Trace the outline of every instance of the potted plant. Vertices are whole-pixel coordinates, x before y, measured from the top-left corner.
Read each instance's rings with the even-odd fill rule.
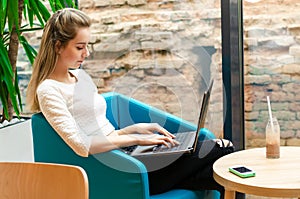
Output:
[[[2,106],[2,115],[0,121],[1,125],[5,120],[7,124],[14,118],[20,118],[22,110],[22,102],[18,82],[18,75],[16,67],[19,45],[21,44],[25,52],[30,63],[32,64],[36,55],[36,51],[28,42],[24,36],[24,33],[35,31],[42,29],[50,16],[50,10],[53,12],[64,7],[77,7],[77,3],[73,0],[48,0],[50,8],[45,7],[45,1],[39,0],[0,0],[0,98]],[[28,120],[25,122],[18,123],[15,125],[10,125],[0,128],[0,160],[15,160],[14,155],[18,156],[20,152],[28,151],[29,154],[23,160],[31,160],[32,149],[31,128],[30,121]],[[18,140],[23,143],[12,144],[11,138],[14,142]],[[17,145],[21,146],[19,150],[16,150]],[[17,131],[15,134],[15,128],[12,126],[16,126]],[[9,151],[15,154],[8,154]],[[29,151],[25,148],[29,146]],[[23,127],[19,127],[22,123]]]

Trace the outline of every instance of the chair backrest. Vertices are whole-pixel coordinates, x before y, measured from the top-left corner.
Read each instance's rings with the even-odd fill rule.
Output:
[[[84,170],[80,167],[71,165],[57,164],[43,163],[21,162],[0,162],[0,198],[15,199],[21,198],[24,199],[39,199],[41,198],[46,199],[61,198],[84,199],[88,199],[88,179]]]

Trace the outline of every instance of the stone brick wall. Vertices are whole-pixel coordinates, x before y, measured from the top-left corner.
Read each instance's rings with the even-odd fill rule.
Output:
[[[80,9],[87,13],[93,19],[91,43],[90,47],[91,55],[82,67],[92,76],[100,92],[116,91],[132,97],[174,114],[192,122],[196,122],[202,96],[212,76],[215,80],[206,126],[218,136],[222,136],[223,120],[221,67],[221,16],[219,0],[79,0]],[[265,146],[264,129],[268,118],[266,100],[266,95],[270,95],[274,114],[278,119],[281,126],[281,137],[282,145],[300,145],[299,138],[300,116],[298,112],[300,105],[299,89],[300,35],[300,4],[295,0],[264,0],[254,4],[244,1],[244,30],[245,40],[244,44],[245,54],[245,99],[247,147]],[[31,43],[38,44],[41,32],[35,36],[31,36]]]
[[[222,134],[223,119],[222,114],[222,87],[220,70],[220,43],[221,39],[220,20],[220,7],[216,2],[209,0],[199,2],[166,0],[165,1],[151,0],[147,1],[143,0],[122,1],[80,0],[80,8],[90,15],[93,20],[91,46],[92,55],[83,66],[92,76],[99,89],[99,92],[116,91],[127,95],[169,112],[192,122],[197,122],[202,96],[209,83],[211,76],[215,79],[211,106],[207,126],[218,136]]]
[[[281,145],[300,145],[300,136],[299,93],[300,89],[299,85],[300,59],[300,12],[300,3],[296,0],[265,0],[255,4],[247,3],[244,6],[244,22],[245,44],[245,106],[247,146],[251,147],[264,146],[265,142],[265,128],[268,117],[268,113],[266,95],[270,96],[274,116],[278,118],[281,129]]]

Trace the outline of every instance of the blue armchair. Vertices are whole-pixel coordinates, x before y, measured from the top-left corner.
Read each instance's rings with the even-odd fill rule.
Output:
[[[219,198],[219,192],[212,190],[195,191],[176,189],[157,195],[149,195],[149,191],[147,170],[144,164],[138,160],[118,150],[92,155],[86,158],[78,156],[65,143],[52,128],[41,113],[37,113],[32,116],[32,127],[35,162],[41,162],[58,163],[76,165],[81,167],[87,172],[89,183],[89,191],[90,199],[98,199],[102,198],[117,199],[187,199],[214,198]],[[196,130],[196,126],[185,121],[175,116],[159,110],[141,102],[117,93],[104,93],[103,95],[107,103],[107,116],[113,125],[118,129],[131,124],[141,122],[157,122],[171,132],[177,132],[189,130]],[[204,130],[200,132],[200,139],[207,139],[214,138],[213,134]]]

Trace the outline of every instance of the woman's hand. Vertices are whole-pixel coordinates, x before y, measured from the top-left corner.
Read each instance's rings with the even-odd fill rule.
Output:
[[[135,136],[136,140],[137,140],[137,144],[142,146],[153,145],[164,145],[169,148],[180,144],[179,142],[174,139],[163,135],[157,134],[146,134],[148,135],[142,134],[132,134],[128,136]]]
[[[160,145],[160,144],[164,145],[168,147],[177,145],[179,144],[174,138],[176,137],[171,133],[169,132],[158,124],[156,123],[138,123],[124,128],[119,131],[119,135],[126,135],[135,137],[137,139],[138,145]]]
[[[158,124],[156,123],[138,123],[126,127],[120,130],[122,131],[119,132],[120,136],[122,134],[152,134],[155,132],[156,132],[163,135],[169,137],[174,138],[176,137]]]

